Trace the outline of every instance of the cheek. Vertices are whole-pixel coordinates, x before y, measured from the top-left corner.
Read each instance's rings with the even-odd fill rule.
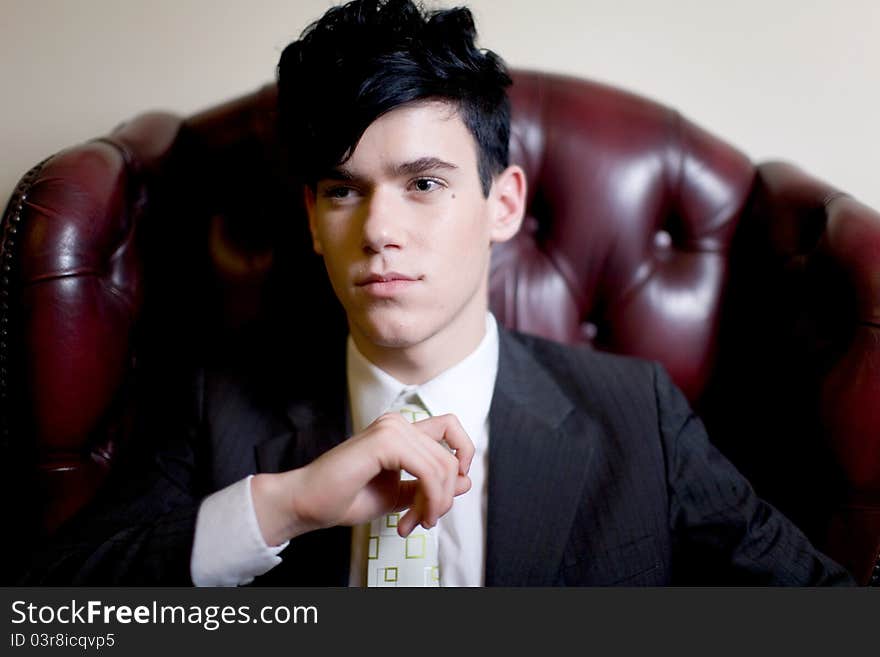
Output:
[[[458,281],[463,287],[480,280],[488,263],[489,253],[489,242],[485,234],[478,230],[473,230],[444,246],[442,253],[438,253],[437,257],[441,261],[446,281]]]
[[[345,242],[326,234],[320,237],[321,247],[321,253],[324,263],[329,275],[335,286],[338,283],[343,283],[345,278],[347,278],[349,266],[351,259],[348,255],[348,249]]]
[[[349,259],[352,249],[353,236],[341,226],[331,224],[327,224],[319,231],[318,236],[325,257],[337,262],[342,262]]]

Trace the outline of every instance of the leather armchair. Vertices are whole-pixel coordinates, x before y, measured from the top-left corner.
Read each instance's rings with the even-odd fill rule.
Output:
[[[803,528],[815,544],[849,568],[861,583],[880,584],[880,214],[787,163],[752,163],[743,154],[666,107],[611,87],[567,77],[515,71],[512,157],[529,176],[528,215],[520,235],[493,253],[490,300],[497,318],[510,328],[662,362],[702,416],[712,438],[764,495]],[[54,155],[25,174],[3,215],[0,292],[0,431],[13,509],[10,521],[22,527],[20,549],[50,533],[92,498],[118,459],[139,439],[146,412],[173,423],[191,373],[207,362],[232,368],[285,367],[286,351],[318,352],[326,341],[345,332],[344,319],[311,247],[298,186],[287,176],[276,130],[275,85],[187,118],[155,113],[138,116],[105,136]]]

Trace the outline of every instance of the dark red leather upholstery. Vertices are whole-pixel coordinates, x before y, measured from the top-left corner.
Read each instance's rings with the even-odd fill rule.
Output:
[[[743,154],[664,107],[620,90],[566,77],[517,71],[513,91],[512,159],[524,167],[529,179],[528,217],[520,235],[494,252],[489,301],[500,322],[516,329],[661,361],[704,417],[712,437],[764,494],[804,528],[814,542],[850,568],[863,583],[880,577],[880,487],[880,215],[787,164],[753,165]],[[145,393],[166,400],[169,422],[186,372],[208,359],[252,359],[277,342],[317,342],[340,326],[340,313],[309,244],[299,193],[285,172],[276,134],[274,84],[188,119],[159,114],[140,116],[106,137],[55,155],[26,176],[10,202],[2,227],[3,280],[0,287],[2,432],[14,489],[40,501],[21,505],[15,518],[29,536],[52,530],[91,497],[114,462],[114,453],[136,433]]]
[[[498,249],[492,280],[492,307],[505,324],[564,341],[586,341],[606,350],[623,351],[663,362],[681,388],[694,400],[701,394],[712,370],[721,297],[727,275],[729,246],[752,183],[754,168],[742,154],[694,126],[671,110],[636,97],[593,84],[543,76],[520,75],[511,94],[515,109],[512,157],[524,165],[530,184],[528,219],[516,245]]]

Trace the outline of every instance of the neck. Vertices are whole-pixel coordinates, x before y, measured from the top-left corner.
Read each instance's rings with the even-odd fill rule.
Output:
[[[420,385],[432,379],[463,360],[476,350],[486,333],[486,320],[487,304],[484,300],[456,318],[453,322],[417,344],[405,347],[387,347],[373,343],[352,326],[351,334],[357,348],[366,359],[399,381],[407,385]]]

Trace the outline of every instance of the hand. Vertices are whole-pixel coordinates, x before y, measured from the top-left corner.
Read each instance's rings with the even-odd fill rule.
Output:
[[[451,508],[454,497],[469,491],[471,483],[467,475],[474,455],[474,445],[454,415],[436,416],[411,424],[398,413],[386,413],[366,428],[302,468],[279,474],[256,475],[252,481],[252,492],[257,519],[267,544],[276,545],[305,532],[337,525],[358,525],[388,512],[409,509],[398,523],[398,534],[406,538],[418,524],[430,529]],[[416,478],[410,481],[400,480],[400,470],[405,470]]]

